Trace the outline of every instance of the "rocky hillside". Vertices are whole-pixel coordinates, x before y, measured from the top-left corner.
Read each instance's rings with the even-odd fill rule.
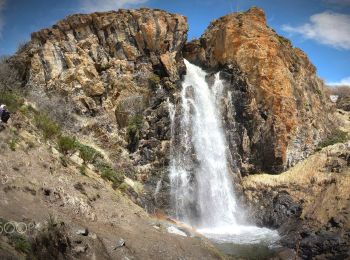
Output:
[[[290,41],[279,35],[267,25],[264,13],[261,9],[253,8],[244,13],[233,13],[212,22],[200,39],[186,44],[183,55],[192,62],[213,71],[223,71],[222,76],[227,80],[228,88],[232,95],[227,106],[227,129],[237,128],[239,133],[235,136],[229,133],[232,148],[237,143],[239,156],[232,155],[241,160],[242,165],[246,172],[256,171],[279,172],[284,170],[310,155],[319,142],[327,135],[327,126],[331,120],[327,117],[331,109],[328,98],[325,94],[325,87],[322,81],[317,77],[315,68],[302,50],[293,47]]]
[[[66,153],[61,150],[66,145],[54,143],[52,135],[50,141],[44,138],[43,129],[35,124],[35,113],[29,104],[23,104],[20,111],[13,115],[11,125],[0,131],[0,207],[0,259],[138,259],[178,259],[182,257],[189,259],[220,259],[221,255],[207,241],[200,237],[194,238],[186,237],[185,233],[175,228],[175,223],[158,218],[152,217],[129,199],[128,193],[133,191],[125,183],[118,188],[114,188],[106,170],[102,173],[90,163],[84,163],[82,158],[86,159],[88,153],[80,152]],[[85,143],[86,147],[91,151],[99,147],[94,148]],[[174,230],[182,235],[172,234]],[[103,155],[101,159],[108,161]]]
[[[49,101],[54,95],[65,102],[66,114],[75,115],[69,130],[81,136],[89,136],[110,153],[118,167],[122,168],[129,177],[146,185],[146,195],[138,199],[138,203],[152,211],[155,207],[169,209],[169,190],[168,171],[170,138],[168,102],[177,103],[181,101],[179,97],[181,78],[185,71],[183,55],[192,62],[205,68],[213,74],[220,71],[220,75],[226,82],[224,93],[226,98],[223,105],[226,135],[229,142],[233,172],[245,175],[260,171],[277,172],[284,170],[310,155],[329,132],[331,106],[325,93],[322,81],[317,78],[315,68],[301,50],[292,47],[288,40],[278,35],[267,25],[263,10],[253,8],[244,13],[234,13],[214,21],[199,40],[186,43],[188,26],[185,17],[158,10],[143,9],[70,16],[50,28],[32,34],[32,40],[13,57],[12,63],[20,67],[27,91],[36,93],[36,103],[41,103],[44,95]],[[158,198],[154,196],[157,184],[160,188]]]
[[[32,39],[8,60],[9,65],[17,69],[23,86],[20,92],[30,106],[14,106],[13,113],[21,119],[10,123],[11,127],[0,135],[11,135],[8,149],[4,149],[2,161],[10,161],[6,167],[10,176],[16,176],[11,183],[6,184],[1,191],[8,201],[15,200],[24,211],[10,211],[6,200],[1,208],[5,218],[23,221],[22,217],[42,223],[44,216],[39,208],[50,206],[56,215],[73,225],[67,228],[73,230],[75,225],[81,227],[84,220],[91,222],[91,229],[98,239],[92,244],[87,241],[88,248],[105,246],[111,257],[133,256],[137,259],[152,259],[164,248],[162,255],[181,256],[174,251],[181,247],[182,256],[193,251],[189,258],[218,257],[211,250],[198,244],[195,240],[173,240],[150,225],[147,213],[170,214],[169,151],[171,146],[169,104],[180,104],[181,78],[186,72],[184,58],[208,70],[208,83],[213,82],[213,77],[218,71],[225,82],[224,99],[221,106],[230,156],[231,170],[236,180],[259,172],[278,173],[288,169],[313,153],[321,141],[334,134],[329,126],[338,123],[332,118],[333,108],[325,92],[323,82],[317,77],[315,68],[301,50],[294,48],[288,40],[278,35],[267,25],[263,10],[253,8],[244,13],[234,13],[213,21],[200,39],[187,43],[188,24],[185,17],[159,10],[146,9],[117,11],[69,16],[52,27],[32,34]],[[113,235],[119,232],[122,239],[136,240],[134,245],[126,248],[121,254],[112,250]],[[16,154],[11,150],[17,141],[23,143],[18,151],[20,167],[11,158]],[[244,198],[248,185],[236,181],[237,190]],[[139,239],[140,232],[158,246],[144,245]],[[26,142],[27,138],[37,138],[39,129],[44,129],[43,141]],[[77,208],[83,210],[78,217],[72,213]],[[25,174],[26,167],[36,172]],[[270,225],[267,221],[260,220],[261,225]],[[27,204],[38,210],[32,213]],[[62,184],[57,185],[55,179],[62,179]],[[26,165],[27,161],[33,161],[33,167]],[[255,220],[261,212],[253,212]],[[118,191],[124,192],[128,197],[122,197]],[[134,222],[138,226],[138,230],[131,227]],[[84,253],[102,252],[97,249]],[[39,147],[32,150],[31,143]],[[21,120],[27,123],[23,127]],[[80,172],[89,176],[80,176]]]

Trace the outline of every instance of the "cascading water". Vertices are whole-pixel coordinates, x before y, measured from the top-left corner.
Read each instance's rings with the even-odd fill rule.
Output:
[[[200,232],[209,237],[218,241],[245,243],[254,243],[263,239],[276,239],[278,234],[270,230],[253,226],[240,225],[237,218],[242,212],[239,208],[235,198],[227,155],[227,146],[221,120],[221,115],[219,108],[224,86],[217,73],[213,86],[210,88],[206,80],[206,73],[200,68],[186,61],[187,73],[182,85],[181,98],[181,107],[177,108],[169,102],[169,110],[172,124],[171,125],[172,140],[171,153],[170,174],[172,201],[177,219],[196,228]]]

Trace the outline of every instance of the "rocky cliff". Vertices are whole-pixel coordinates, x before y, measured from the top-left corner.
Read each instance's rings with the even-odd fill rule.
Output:
[[[312,153],[316,145],[327,133],[326,127],[329,122],[328,113],[330,109],[329,98],[325,95],[323,82],[316,76],[316,70],[303,51],[297,48],[293,48],[290,41],[280,36],[272,29],[268,27],[264,13],[261,9],[252,8],[246,12],[230,14],[212,22],[200,39],[186,44],[183,55],[192,62],[215,72],[222,71],[221,76],[227,80],[228,91],[232,93],[228,103],[233,105],[231,109],[226,105],[228,113],[226,122],[229,129],[237,127],[239,134],[235,136],[231,135],[237,144],[239,156],[234,156],[242,162],[243,169],[249,172],[253,170],[272,172],[278,172],[284,170]],[[232,121],[237,121],[236,127],[232,125]]]
[[[284,170],[310,155],[318,144],[328,133],[327,128],[331,121],[329,117],[332,108],[324,91],[323,82],[317,77],[315,68],[301,50],[292,47],[291,43],[267,26],[265,16],[261,9],[253,8],[244,13],[234,13],[213,21],[200,39],[186,44],[188,25],[185,17],[158,10],[143,9],[69,16],[52,27],[32,34],[32,40],[16,54],[13,60],[21,65],[27,89],[36,93],[36,103],[43,103],[43,96],[57,96],[70,106],[69,114],[74,114],[74,121],[70,130],[82,136],[91,138],[108,151],[116,166],[130,178],[145,184],[145,197],[134,199],[148,209],[157,208],[169,209],[169,185],[168,172],[170,137],[170,119],[168,109],[169,100],[175,104],[180,102],[181,77],[185,72],[183,57],[207,69],[212,75],[219,71],[226,84],[224,92],[225,102],[221,103],[233,172],[245,175],[260,171],[277,172]]]
[[[91,137],[106,149],[114,159],[114,164],[132,179],[149,183],[151,197],[146,200],[152,202],[155,186],[159,179],[167,178],[166,170],[170,135],[170,120],[168,115],[167,100],[179,87],[181,75],[186,72],[182,56],[182,50],[187,38],[188,27],[186,18],[180,15],[170,14],[160,10],[141,9],[139,10],[123,10],[85,15],[72,15],[61,21],[52,27],[32,34],[32,39],[13,59],[13,63],[19,63],[24,70],[27,89],[34,94],[37,104],[42,103],[44,95],[56,96],[65,101],[66,107],[61,105],[61,109],[69,109],[69,113],[74,114],[75,119],[70,129],[86,137]],[[169,199],[163,199],[165,204]]]
[[[28,101],[55,117],[56,110],[65,110],[64,117],[56,117],[66,133],[94,144],[102,149],[106,158],[126,177],[127,193],[134,202],[142,206],[150,214],[159,209],[171,214],[169,176],[170,130],[169,102],[179,105],[182,76],[186,73],[184,58],[206,69],[209,73],[208,82],[213,82],[213,77],[218,71],[225,82],[224,101],[220,104],[227,138],[232,172],[238,179],[242,176],[261,172],[280,173],[313,153],[319,142],[327,136],[332,122],[331,113],[333,108],[324,92],[323,82],[317,77],[315,68],[301,50],[293,47],[290,42],[268,27],[263,11],[257,8],[253,8],[244,13],[234,13],[213,21],[200,39],[186,43],[188,26],[185,17],[159,10],[143,9],[69,16],[52,27],[32,34],[32,40],[10,59],[10,63],[19,68],[23,79]],[[90,171],[99,172],[91,164]],[[243,191],[248,186],[242,186],[237,191]],[[254,201],[252,205],[263,203]],[[267,225],[265,220],[259,224]]]
[[[123,168],[132,178],[147,184],[152,195],[145,201],[152,201],[156,185],[160,180],[162,189],[158,197],[159,207],[166,207],[168,200],[168,165],[170,130],[170,122],[168,110],[168,99],[176,104],[180,100],[179,96],[181,77],[185,72],[183,57],[205,68],[213,74],[220,71],[220,76],[226,81],[225,101],[222,105],[226,130],[234,171],[245,175],[260,171],[277,172],[284,170],[310,155],[321,140],[328,134],[327,127],[330,123],[329,113],[332,109],[324,90],[323,82],[317,77],[315,68],[300,49],[293,48],[288,40],[278,35],[267,25],[263,10],[253,8],[244,13],[234,13],[213,21],[200,39],[186,44],[188,27],[185,17],[158,10],[143,9],[69,16],[52,27],[32,34],[32,40],[12,59],[22,65],[27,87],[33,91],[44,92],[39,95],[58,95],[69,103],[76,119],[74,125],[75,132],[94,138],[110,152],[118,167]]]

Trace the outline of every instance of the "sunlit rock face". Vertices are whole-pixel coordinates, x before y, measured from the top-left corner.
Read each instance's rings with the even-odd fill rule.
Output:
[[[257,8],[252,8],[246,12],[230,14],[212,22],[200,39],[186,44],[184,51],[185,58],[196,64],[213,71],[222,70],[229,89],[232,93],[229,102],[234,105],[232,109],[228,109],[227,124],[232,126],[231,118],[236,121],[239,134],[227,133],[234,138],[239,139],[239,156],[244,170],[262,170],[272,172],[278,172],[285,169],[306,157],[312,152],[317,144],[327,133],[326,128],[330,121],[328,112],[332,109],[327,96],[324,92],[324,84],[316,75],[316,70],[307,57],[300,49],[293,48],[289,40],[277,35],[275,31],[267,26],[264,12]]]
[[[158,10],[142,9],[138,10],[123,10],[100,13],[72,15],[60,21],[51,28],[32,33],[32,39],[25,53],[28,63],[28,85],[43,86],[48,89],[53,89],[64,92],[74,99],[79,112],[86,113],[99,109],[99,100],[103,98],[102,107],[111,110],[125,97],[137,93],[147,96],[149,80],[155,74],[162,78],[169,85],[173,84],[180,80],[180,76],[184,70],[184,66],[181,54],[181,50],[187,39],[187,22],[185,17]]]
[[[317,78],[315,69],[301,50],[293,48],[287,39],[282,38],[266,25],[266,20],[262,10],[253,7],[248,12],[231,14],[212,22],[201,38],[186,44],[188,25],[184,16],[151,9],[123,10],[100,13],[71,15],[52,27],[32,34],[32,40],[11,59],[22,66],[24,79],[28,89],[42,91],[51,95],[60,95],[72,104],[74,113],[79,119],[76,123],[79,133],[93,138],[115,158],[117,167],[125,172],[127,176],[144,184],[143,198],[135,195],[135,201],[151,211],[156,208],[169,209],[169,170],[171,134],[170,127],[169,103],[181,104],[181,82],[186,70],[184,58],[208,71],[207,82],[211,88],[217,71],[224,83],[222,91],[222,101],[218,104],[229,154],[229,161],[239,186],[240,173],[246,175],[260,171],[279,172],[308,156],[327,133],[329,112],[332,108],[324,91],[323,82]],[[137,126],[133,120],[137,115],[142,120],[139,129],[131,135],[127,133],[129,127]]]

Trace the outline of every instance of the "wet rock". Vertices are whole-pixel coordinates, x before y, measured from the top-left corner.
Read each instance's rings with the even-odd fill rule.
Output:
[[[289,194],[285,192],[277,192],[277,194],[272,191],[261,190],[255,198],[248,197],[249,209],[255,220],[255,222],[262,226],[266,226],[272,228],[280,228],[285,225],[289,225],[299,219],[302,212],[302,207],[299,203],[295,202]]]
[[[342,235],[337,235],[332,232],[322,230],[315,233],[310,233],[303,238],[300,242],[301,257],[304,259],[310,259],[316,256],[327,259],[346,259],[350,256],[349,247],[349,241],[346,241],[346,237],[340,236]]]
[[[287,248],[283,248],[278,250],[276,256],[271,259],[274,260],[298,260],[300,259],[297,255],[295,251],[295,250]]]

